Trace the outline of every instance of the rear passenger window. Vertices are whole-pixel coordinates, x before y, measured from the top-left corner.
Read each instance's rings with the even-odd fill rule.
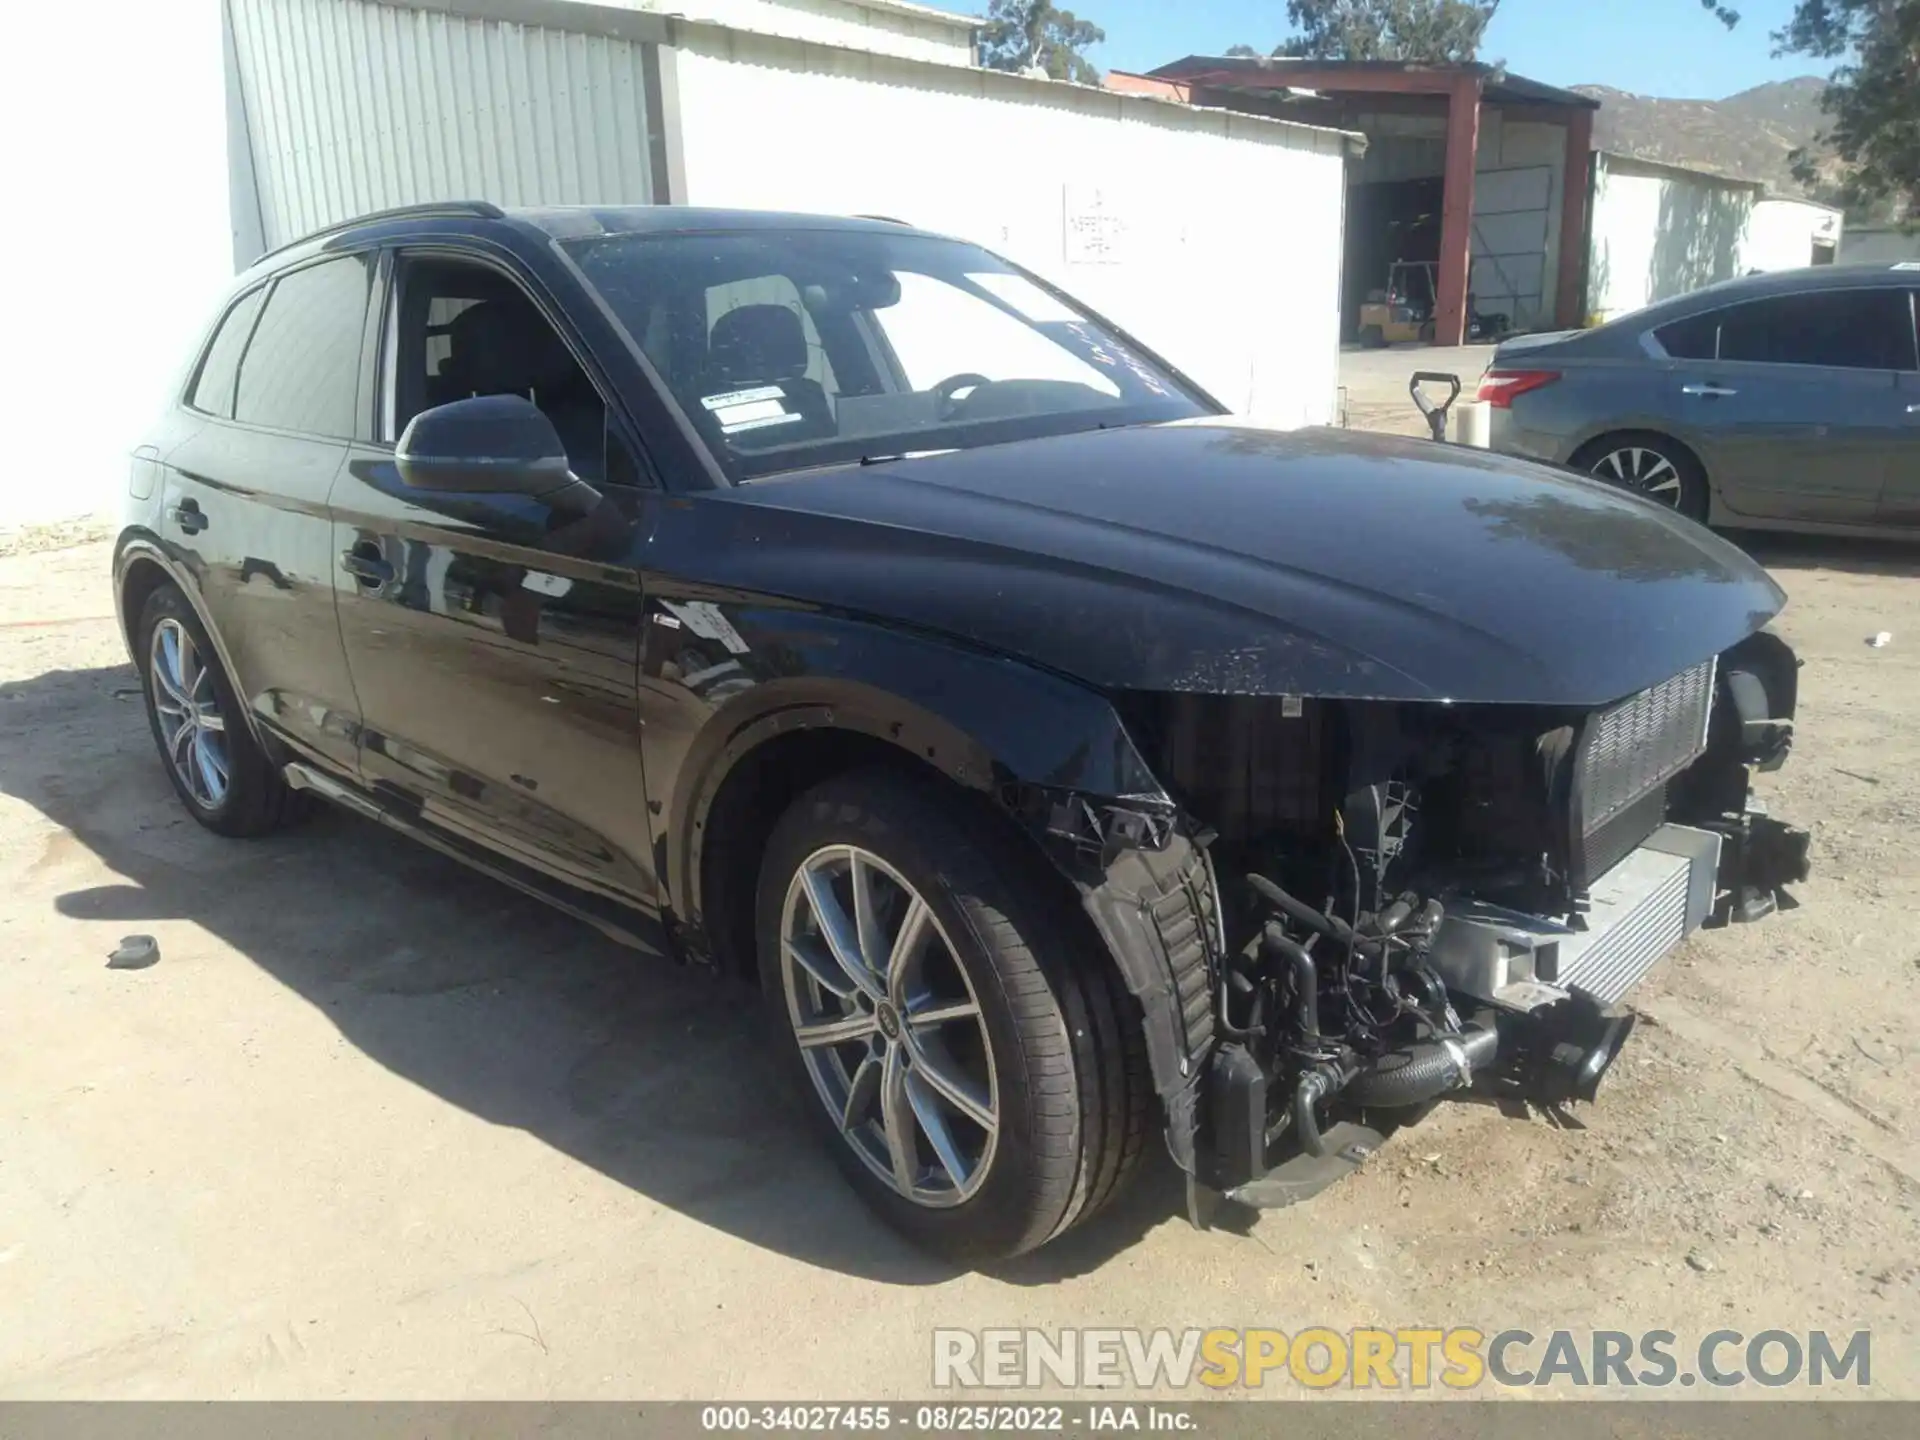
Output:
[[[1658,329],[1655,334],[1663,349],[1673,358],[1692,360],[1711,360],[1717,358],[1717,347],[1721,312],[1715,311],[1686,318]]]
[[[354,435],[358,369],[369,282],[369,262],[363,257],[345,257],[291,272],[275,282],[241,364],[233,417],[242,422],[343,439]]]
[[[229,308],[205,354],[189,400],[193,408],[221,418],[231,418],[239,364],[265,295],[265,286],[249,291]]]
[[[1718,359],[1730,361],[1881,370],[1914,369],[1914,333],[1902,293],[1888,288],[1821,291],[1774,297],[1733,306],[1720,313]]]

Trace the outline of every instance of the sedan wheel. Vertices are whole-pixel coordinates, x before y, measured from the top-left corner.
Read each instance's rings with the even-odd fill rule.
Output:
[[[219,809],[226,800],[231,776],[226,740],[226,723],[213,683],[213,674],[192,638],[178,619],[164,618],[152,630],[148,670],[151,693],[163,751],[181,787],[196,804],[210,811]]]
[[[782,922],[781,971],[789,1020],[819,1099],[859,1158],[895,1192],[921,1206],[957,1205],[977,1192],[991,1170],[999,1134],[998,1093],[990,1043],[977,999],[938,920],[916,890],[880,857],[857,846],[831,846],[803,860],[788,888]]]
[[[1642,494],[1649,498],[1673,508],[1679,508],[1685,493],[1682,474],[1674,462],[1658,450],[1643,446],[1631,445],[1609,450],[1592,465],[1591,473],[1598,478]]]

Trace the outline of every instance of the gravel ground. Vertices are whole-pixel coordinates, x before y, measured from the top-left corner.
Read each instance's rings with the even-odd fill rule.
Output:
[[[932,1326],[1432,1325],[1677,1331],[1871,1328],[1874,1396],[1920,1396],[1920,1050],[1910,1018],[1919,1012],[1920,622],[1913,551],[1774,543],[1760,552],[1794,597],[1782,627],[1804,656],[1799,751],[1769,787],[1775,811],[1814,829],[1816,874],[1792,914],[1694,938],[1635,995],[1644,1020],[1598,1103],[1567,1128],[1459,1104],[1396,1136],[1365,1172],[1306,1206],[1204,1234],[1185,1225],[1171,1168],[1159,1163],[1116,1213],[1039,1256],[992,1274],[953,1275],[873,1224],[796,1128],[741,999],[631,957],[553,913],[365,823],[333,814],[269,842],[220,842],[184,818],[162,778],[110,613],[106,544],[11,541],[0,563],[0,1356],[0,1397],[909,1397],[929,1393]],[[162,960],[147,970],[105,968],[121,935],[157,936]]]

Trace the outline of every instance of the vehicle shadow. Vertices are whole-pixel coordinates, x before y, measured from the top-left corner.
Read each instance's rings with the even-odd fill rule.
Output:
[[[1865,575],[1909,576],[1920,575],[1920,544],[1912,540],[1840,538],[1798,535],[1780,532],[1727,530],[1724,536],[1769,570],[1789,571],[1817,569]]]
[[[322,1012],[353,1046],[392,1072],[491,1123],[519,1128],[653,1200],[753,1243],[821,1267],[896,1285],[936,1284],[957,1273],[901,1240],[866,1211],[829,1160],[780,1064],[755,991],[625,949],[570,918],[373,823],[327,809],[293,831],[257,842],[226,841],[205,833],[184,814],[159,768],[130,666],[53,672],[0,686],[0,790],[33,805],[120,878],[59,893],[53,907],[66,918],[115,921],[132,933],[159,922],[188,921],[219,939]],[[1112,1211],[1043,1251],[992,1271],[1010,1283],[1042,1286],[1097,1268],[1185,1206],[1177,1170],[1157,1149],[1145,1175]]]

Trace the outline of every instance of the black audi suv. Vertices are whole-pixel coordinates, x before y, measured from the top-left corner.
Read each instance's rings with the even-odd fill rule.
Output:
[[[1032,275],[976,246],[887,222],[657,208],[504,211],[479,203],[415,207],[342,224],[267,256],[240,278],[135,462],[112,583],[166,773],[191,814],[224,836],[264,836],[322,796],[544,898],[639,950],[758,981],[806,1106],[855,1186],[890,1221],[931,1248],[972,1260],[1032,1249],[1101,1208],[1161,1134],[1202,1222],[1219,1196],[1269,1206],[1311,1195],[1439,1098],[1473,1089],[1550,1106],[1591,1098],[1633,1019],[1618,1002],[1694,926],[1763,915],[1805,868],[1805,837],[1749,804],[1749,776],[1787,757],[1797,665],[1766,625],[1785,597],[1745,556],[1675,513],[1562,471],[1426,442],[1244,425],[1144,345]]]

